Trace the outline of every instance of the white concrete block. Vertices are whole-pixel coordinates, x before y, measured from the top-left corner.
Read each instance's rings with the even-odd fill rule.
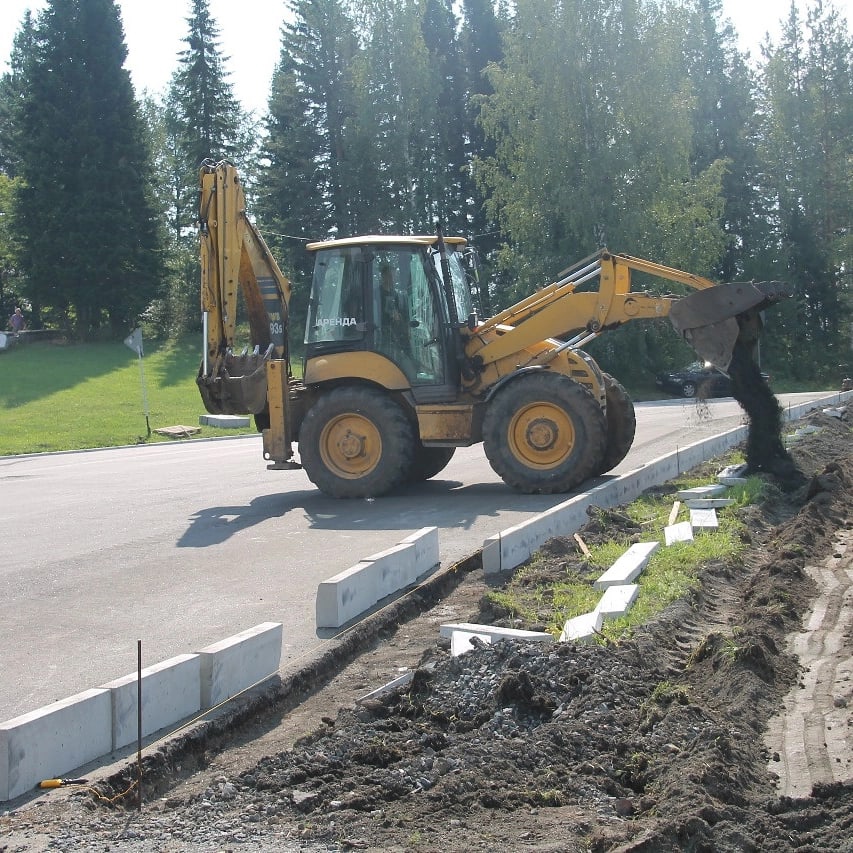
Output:
[[[724,494],[726,490],[726,485],[716,484],[699,486],[692,488],[677,491],[677,497],[682,500],[698,498],[710,498]]]
[[[731,498],[707,498],[709,499],[694,498],[685,501],[685,506],[690,509],[698,509],[723,508],[735,504],[735,500]]]
[[[748,466],[744,463],[726,466],[718,472],[717,477],[719,482],[724,485],[727,485],[726,480],[733,479],[745,479],[745,474]]]
[[[690,509],[690,523],[692,528],[718,528],[718,519],[714,508],[706,509]]]
[[[630,609],[639,594],[639,586],[635,584],[629,584],[618,586],[607,587],[594,611],[600,613],[603,619],[615,619],[625,615]]]
[[[143,669],[141,673],[142,687],[142,736],[145,737],[161,729],[169,727],[199,711],[201,699],[201,657],[196,654],[184,654]],[[119,749],[137,741],[139,729],[138,719],[139,674],[132,673],[101,686],[111,692],[112,714],[112,750]]]
[[[213,415],[208,414],[199,416],[199,424],[203,426],[208,426],[225,429],[232,428],[243,428],[249,426],[250,420],[248,416],[234,415]]]
[[[437,526],[423,527],[402,540],[400,544],[405,545],[411,544],[414,549],[414,557],[416,573],[414,580],[439,567],[440,563],[440,550],[439,531]]]
[[[246,630],[198,651],[200,657],[201,676],[200,703],[202,709],[208,709],[260,682],[277,674],[280,666],[282,643],[282,623],[267,622]]]
[[[676,542],[684,542],[693,540],[693,530],[690,521],[684,521],[665,527],[664,532],[666,546],[670,546]]]
[[[482,549],[482,556],[481,556],[484,573],[486,575],[499,573],[502,571],[501,562],[501,539],[500,534],[495,534],[485,540]]]
[[[10,800],[32,789],[43,779],[60,777],[81,766],[110,752],[112,747],[112,717],[110,692],[103,689],[90,689],[0,724],[0,801]]]
[[[566,621],[559,640],[563,642],[573,641],[580,642],[586,641],[591,639],[601,630],[603,621],[602,613],[596,610],[573,618]]]
[[[451,656],[456,657],[472,650],[476,647],[473,642],[474,638],[477,638],[486,644],[491,644],[491,636],[487,634],[456,630],[451,633]]]
[[[631,583],[639,576],[648,563],[651,557],[660,546],[660,541],[635,543],[614,562],[612,566],[595,581],[593,585],[595,589],[605,589],[609,587]]]
[[[418,576],[415,560],[415,549],[412,543],[398,544],[386,550],[365,558],[363,562],[370,562],[374,563],[373,581],[375,585],[375,598],[370,606],[387,596],[406,588],[415,582]]]
[[[554,636],[546,632],[540,632],[471,623],[445,623],[440,626],[440,637],[452,638],[453,631],[461,631],[481,635],[488,635],[492,643],[502,639],[528,640],[548,643],[554,641]]]
[[[378,698],[402,687],[411,682],[413,677],[413,671],[407,671],[407,672],[390,681],[378,688],[368,693],[356,700],[359,704],[371,699]]]
[[[318,628],[337,628],[374,606],[379,599],[376,577],[376,564],[372,561],[362,561],[319,584],[316,599],[316,624]]]
[[[323,582],[318,587],[316,602],[316,623],[318,628],[338,628],[370,609],[385,597],[395,594],[409,587],[440,564],[438,527],[425,527],[407,537],[395,546],[363,559],[359,563]]]

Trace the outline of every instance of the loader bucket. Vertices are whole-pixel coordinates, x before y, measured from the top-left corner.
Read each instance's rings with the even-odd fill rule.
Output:
[[[215,376],[203,376],[201,368],[196,380],[206,409],[210,414],[258,414],[265,409],[267,402],[267,385],[265,360],[263,356],[254,355],[228,356],[221,372]]]
[[[734,282],[703,289],[684,297],[673,303],[670,312],[670,320],[676,329],[695,350],[700,359],[713,364],[723,371],[728,371],[735,345],[742,336],[758,334],[752,330],[761,328],[760,312],[781,299],[793,295],[793,286],[779,282],[742,283]]]

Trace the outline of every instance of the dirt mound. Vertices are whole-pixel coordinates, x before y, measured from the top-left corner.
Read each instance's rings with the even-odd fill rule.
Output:
[[[639,851],[852,850],[853,790],[849,765],[852,718],[843,695],[835,697],[847,727],[835,744],[836,771],[815,772],[813,789],[800,798],[779,795],[786,763],[767,741],[768,725],[784,711],[785,697],[806,679],[791,646],[821,589],[810,568],[828,557],[845,560],[837,535],[850,531],[853,514],[853,450],[849,414],[843,418],[814,414],[786,450],[801,475],[794,490],[787,470],[784,490],[767,471],[768,501],[742,511],[750,543],[748,560],[706,565],[697,592],[678,601],[626,641],[609,645],[493,643],[454,658],[437,638],[438,621],[479,621],[499,615],[475,609],[485,587],[478,570],[415,619],[403,622],[346,674],[319,693],[312,712],[303,706],[300,731],[280,708],[256,722],[264,736],[217,753],[209,740],[197,773],[187,773],[188,751],[162,759],[172,775],[162,781],[163,798],[139,814],[102,809],[86,794],[65,802],[63,832],[103,848],[104,838],[121,838],[127,849],[202,849],[245,842],[255,849],[324,850],[430,850]],[[398,662],[415,655],[414,676],[407,687],[365,702],[352,701],[370,685],[371,655]],[[556,539],[536,559],[536,583],[582,564],[574,539]],[[621,530],[628,539],[640,533],[624,513],[598,511],[580,534],[589,543]],[[850,658],[849,618],[844,643],[834,654]],[[121,775],[111,781],[116,791],[128,780]]]

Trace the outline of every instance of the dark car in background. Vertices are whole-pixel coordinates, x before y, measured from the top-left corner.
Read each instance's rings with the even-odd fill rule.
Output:
[[[677,396],[688,398],[698,397],[703,398],[711,398],[731,396],[732,392],[732,386],[730,377],[709,363],[695,362],[680,370],[658,374],[655,380],[656,386],[667,393]],[[769,374],[762,372],[761,376],[768,385],[770,381]]]

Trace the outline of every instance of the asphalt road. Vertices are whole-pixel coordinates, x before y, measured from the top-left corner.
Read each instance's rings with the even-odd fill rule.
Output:
[[[0,515],[5,545],[0,567],[0,722],[135,671],[138,639],[146,666],[205,646],[265,621],[284,623],[283,672],[326,642],[314,629],[314,602],[318,583],[425,526],[439,526],[442,565],[447,566],[477,551],[488,537],[564,500],[567,496],[527,496],[514,493],[490,470],[480,446],[459,450],[450,465],[435,479],[378,500],[336,501],[320,495],[302,472],[270,472],[262,459],[260,437],[252,436],[58,454],[0,457]],[[692,400],[637,405],[638,435],[631,452],[614,473],[627,471],[683,446],[742,424],[742,412],[731,399],[698,404]],[[785,406],[822,396],[801,394],[779,397]]]

